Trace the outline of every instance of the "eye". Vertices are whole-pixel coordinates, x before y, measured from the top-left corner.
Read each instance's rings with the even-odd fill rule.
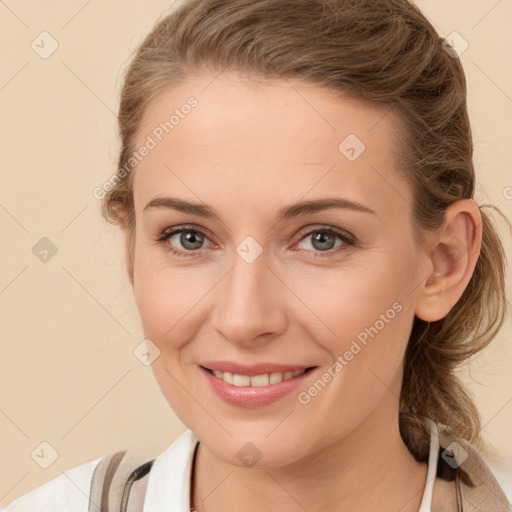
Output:
[[[341,230],[328,226],[322,226],[314,229],[308,228],[303,229],[297,236],[300,238],[299,244],[309,240],[301,250],[308,252],[313,252],[313,257],[327,257],[339,252],[348,250],[355,245],[355,240],[353,236]],[[200,256],[202,250],[212,245],[206,234],[200,229],[194,226],[177,226],[166,229],[156,239],[157,243],[162,244],[165,250],[179,257],[193,257]],[[205,240],[210,244],[205,246]]]
[[[330,256],[334,253],[346,250],[355,245],[355,239],[347,233],[329,226],[311,230],[311,227],[307,232],[301,231],[298,235],[302,237],[300,241],[301,242],[307,241],[305,251],[315,251],[314,256]]]
[[[179,256],[187,257],[194,256],[204,248],[203,245],[205,240],[209,240],[204,232],[194,227],[179,226],[167,229],[157,238],[157,242],[161,243],[165,249]]]

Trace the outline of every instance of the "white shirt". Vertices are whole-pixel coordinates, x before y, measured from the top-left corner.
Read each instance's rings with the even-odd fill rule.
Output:
[[[193,456],[198,440],[191,430],[186,430],[169,448],[156,458],[150,472],[143,512],[190,512],[190,492]],[[89,503],[89,490],[94,469],[101,459],[99,458],[68,470],[68,471],[13,501],[3,512],[87,512]],[[419,512],[431,512],[431,506],[434,483],[436,476],[439,448],[438,430],[435,423],[431,421],[431,438],[426,483]],[[512,493],[512,480],[509,474],[492,471],[510,500]]]

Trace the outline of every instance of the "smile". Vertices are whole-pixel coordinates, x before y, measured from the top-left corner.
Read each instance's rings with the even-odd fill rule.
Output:
[[[284,381],[297,377],[305,373],[308,369],[304,369],[291,372],[283,372],[285,373],[278,372],[249,376],[251,375],[246,375],[234,374],[230,372],[224,372],[217,370],[209,370],[214,376],[229,384],[241,387],[252,386],[260,387],[277,384]]]
[[[270,371],[269,366],[273,366],[272,370],[277,370],[276,365],[258,365],[261,367],[251,369],[232,364],[229,369],[245,373],[237,373],[226,368],[227,364],[222,364],[224,370],[208,368],[200,365],[199,368],[206,381],[207,387],[218,397],[229,405],[245,408],[251,408],[267,406],[283,398],[294,391],[300,386],[305,384],[305,379],[311,379],[310,375],[318,373],[319,367],[305,367],[292,369],[289,365],[282,365],[281,371]],[[263,373],[266,369],[270,373]],[[262,369],[261,366],[268,366]]]

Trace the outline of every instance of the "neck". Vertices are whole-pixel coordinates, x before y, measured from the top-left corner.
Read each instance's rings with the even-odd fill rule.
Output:
[[[398,404],[389,414],[391,404],[387,403],[375,411],[361,424],[348,435],[325,448],[286,465],[273,468],[241,467],[230,464],[219,458],[201,443],[197,450],[193,473],[192,508],[198,512],[217,512],[240,509],[241,503],[247,512],[279,509],[285,512],[312,512],[328,510],[338,511],[355,510],[362,512],[377,510],[384,511],[418,512],[426,480],[427,465],[416,461],[405,446],[400,436],[398,424]]]

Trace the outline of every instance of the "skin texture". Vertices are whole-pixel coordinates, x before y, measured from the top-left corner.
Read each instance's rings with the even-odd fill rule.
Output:
[[[398,428],[398,411],[404,354],[415,314],[428,322],[444,317],[457,301],[469,281],[481,247],[481,216],[474,200],[461,200],[449,207],[443,227],[427,235],[428,249],[423,252],[413,239],[412,192],[396,171],[395,153],[401,146],[395,119],[378,108],[353,99],[342,98],[319,86],[283,80],[260,82],[228,72],[196,76],[162,95],[146,112],[134,144],[141,147],[156,127],[193,95],[199,103],[146,155],[133,172],[136,225],[132,284],[145,335],[161,350],[152,366],[156,379],[171,407],[200,440],[193,473],[192,506],[200,512],[243,509],[247,512],[269,510],[299,511],[342,510],[418,511],[425,483],[426,464],[416,463],[401,440]],[[250,364],[262,362],[289,363],[320,367],[298,390],[267,406],[249,409],[226,404],[210,389],[197,364],[220,359]],[[395,303],[400,309],[307,405],[299,403],[297,394],[306,390],[344,354],[362,331],[375,324]],[[338,197],[356,201],[374,210],[375,214],[345,209],[329,209],[275,222],[276,211],[300,201]],[[218,221],[164,207],[144,208],[150,200],[168,196],[212,206],[220,217]],[[163,243],[155,241],[165,229],[186,224],[205,232],[192,249],[176,234]],[[337,147],[351,133],[367,146],[357,159],[351,162]],[[235,248],[250,235],[257,241],[263,252],[250,264],[238,255]],[[356,240],[352,246],[334,236],[322,245],[310,234],[326,227],[338,228]],[[250,441],[262,456],[255,466],[246,468],[236,453]],[[170,247],[195,254],[183,258],[170,252]],[[128,244],[128,226],[120,223]]]

